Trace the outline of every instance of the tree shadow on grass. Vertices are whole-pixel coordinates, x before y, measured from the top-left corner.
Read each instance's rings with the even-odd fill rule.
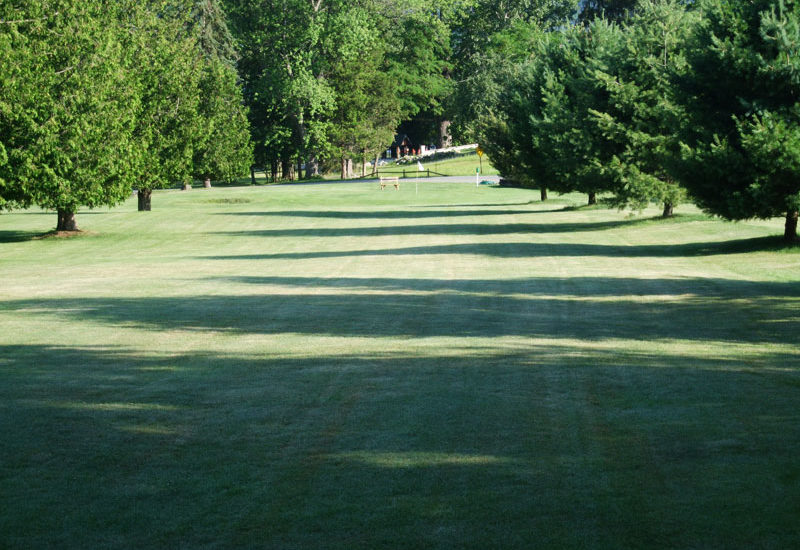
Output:
[[[420,205],[419,208],[478,208],[522,206],[541,204],[539,201],[530,200],[528,201],[501,203],[478,203],[448,204],[424,205]],[[559,209],[542,210],[538,209],[533,212],[557,212],[561,210]]]
[[[485,235],[567,233],[608,230],[631,225],[636,221],[610,221],[608,222],[528,224],[522,223],[496,224],[439,224],[390,226],[325,228],[316,227],[295,229],[278,229],[239,231],[226,231],[214,233],[220,235],[269,237],[273,238],[286,237],[349,237],[435,235]]]
[[[611,339],[712,341],[783,344],[794,341],[800,328],[798,289],[796,284],[736,282],[698,279],[634,282],[629,279],[583,278],[576,280],[554,278],[472,283],[441,280],[379,280],[373,285],[363,279],[331,284],[323,279],[255,279],[238,279],[249,284],[277,284],[296,287],[297,292],[261,292],[248,295],[124,298],[36,299],[4,302],[3,308],[125,326],[131,325],[161,330],[204,330],[259,334],[294,333],[316,335],[411,338],[440,336],[562,338],[590,341]]]
[[[800,541],[796,516],[798,431],[797,364],[789,371],[785,355],[764,353],[762,368],[740,359],[593,347],[577,353],[569,346],[550,344],[512,352],[500,348],[467,350],[462,354],[363,354],[278,358],[202,353],[151,355],[128,349],[3,345],[0,366],[4,444],[0,449],[0,472],[5,504],[1,541],[10,546],[33,541],[42,546],[93,547],[199,546],[369,548],[391,547],[486,548],[578,547],[589,541],[595,548],[648,547],[655,541],[670,547],[795,547]]]
[[[800,248],[784,244],[779,237],[763,237],[728,241],[700,242],[677,244],[639,245],[612,245],[573,243],[533,243],[527,242],[493,243],[477,243],[351,250],[298,252],[266,254],[226,255],[205,256],[201,259],[230,260],[274,260],[336,258],[370,256],[405,256],[465,254],[503,258],[557,257],[601,257],[624,258],[681,257],[696,257],[741,254],[758,251],[800,250]],[[387,228],[390,233],[395,228]],[[345,234],[353,229],[345,229]]]
[[[510,209],[492,210],[451,210],[378,210],[370,211],[360,210],[348,211],[326,210],[297,210],[263,211],[221,213],[218,215],[233,216],[262,216],[300,218],[345,219],[419,219],[432,218],[492,216],[534,214],[545,211],[531,210],[514,210]]]
[[[0,231],[0,243],[11,243],[31,241],[42,238],[48,232],[32,231]]]

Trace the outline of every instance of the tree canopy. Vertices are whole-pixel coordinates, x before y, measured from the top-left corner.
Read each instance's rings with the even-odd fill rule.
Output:
[[[74,214],[79,206],[114,205],[127,197],[135,177],[133,169],[137,163],[137,150],[133,133],[140,97],[127,83],[128,54],[122,47],[121,26],[117,24],[119,9],[117,2],[78,2],[60,0],[51,2],[20,1],[3,3],[0,7],[0,106],[0,178],[3,204],[25,206],[33,204],[58,212],[57,230],[76,229]]]
[[[793,1],[719,2],[709,0],[701,3],[704,18],[691,39],[688,60],[691,69],[678,81],[691,120],[684,130],[683,168],[680,179],[699,205],[711,212],[729,219],[766,218],[782,215],[786,217],[784,236],[786,240],[795,240],[800,199],[800,50],[800,5]]]
[[[501,0],[414,0],[400,4],[386,0],[159,0],[81,3],[75,0],[11,0],[0,5],[0,209],[37,205],[59,212],[58,229],[75,228],[74,213],[81,206],[115,205],[138,188],[141,209],[149,209],[151,190],[201,179],[230,179],[245,171],[253,158],[277,177],[293,178],[340,166],[344,178],[352,175],[352,159],[373,158],[390,144],[401,123],[433,126],[435,120],[444,136],[450,118],[459,138],[479,141],[506,178],[540,190],[579,191],[623,208],[662,203],[665,216],[687,194],[708,212],[730,219],[785,217],[785,239],[795,240],[800,200],[800,5],[794,0]]]
[[[242,58],[239,64],[244,82],[257,161],[277,171],[279,163],[284,177],[291,177],[294,165],[305,165],[307,173],[314,174],[320,161],[345,160],[383,149],[390,143],[399,123],[425,109],[437,110],[450,89],[445,74],[449,42],[448,29],[428,2],[411,2],[401,6],[382,0],[343,1],[339,0],[285,0],[279,10],[268,0],[227,2],[234,34],[239,42]]]
[[[228,174],[242,171],[249,158],[247,132],[236,76],[229,51],[219,47],[212,56],[203,43],[211,33],[197,21],[203,20],[191,2],[174,0],[80,2],[76,0],[16,0],[0,5],[0,205],[7,207],[35,205],[58,212],[57,230],[77,230],[74,216],[78,208],[117,204],[129,197],[134,186],[148,196],[151,189],[187,182],[195,173]],[[213,8],[217,2],[206,0],[201,7]]]

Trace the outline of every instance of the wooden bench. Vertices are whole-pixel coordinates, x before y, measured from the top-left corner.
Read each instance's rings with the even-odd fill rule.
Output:
[[[395,189],[399,190],[399,177],[389,177],[379,176],[380,188],[383,190],[386,185],[393,184]]]

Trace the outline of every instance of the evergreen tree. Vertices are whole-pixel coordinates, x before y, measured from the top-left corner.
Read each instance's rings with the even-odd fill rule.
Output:
[[[0,195],[6,206],[35,204],[58,212],[58,231],[76,231],[75,214],[80,206],[93,207],[118,204],[129,195],[138,158],[133,131],[139,96],[128,81],[126,52],[121,43],[122,30],[118,22],[118,3],[110,1],[84,2],[73,0],[31,1],[16,0],[0,4],[0,165]]]
[[[598,193],[614,189],[614,174],[610,168],[613,160],[621,152],[620,144],[608,139],[594,121],[592,109],[605,109],[611,100],[610,94],[597,78],[597,74],[608,71],[610,66],[621,54],[621,35],[619,27],[599,18],[586,27],[576,26],[564,31],[564,42],[559,48],[560,57],[554,57],[543,92],[545,107],[542,117],[534,120],[534,134],[550,149],[559,174],[552,188],[562,192],[576,191],[588,194],[588,204],[596,204]]]
[[[460,9],[451,10],[450,23],[452,35],[453,65],[452,73],[457,84],[448,109],[452,115],[455,131],[463,140],[477,140],[476,122],[484,115],[488,97],[492,96],[491,88],[498,84],[491,81],[496,76],[503,79],[509,66],[528,57],[524,47],[533,29],[548,31],[564,27],[576,14],[579,0],[509,0],[500,2],[489,0],[474,0],[460,4]]]
[[[547,189],[557,185],[560,174],[552,140],[563,134],[555,132],[556,121],[545,115],[548,105],[544,100],[543,90],[553,76],[552,65],[559,63],[564,38],[563,34],[546,32],[533,25],[519,23],[506,32],[495,35],[495,41],[508,63],[498,65],[499,69],[492,78],[486,78],[481,95],[482,104],[477,116],[477,135],[480,143],[504,178],[526,187],[539,187],[542,200],[547,199]],[[550,124],[551,128],[543,129],[544,124]]]
[[[231,181],[236,177],[246,173],[252,163],[252,149],[249,125],[236,70],[219,58],[208,58],[204,60],[202,73],[199,83],[200,98],[198,108],[201,130],[200,138],[193,149],[192,172],[194,178],[204,180],[205,186],[209,186],[212,179]]]
[[[597,18],[603,18],[610,21],[622,22],[634,12],[638,0],[582,0],[579,19],[584,22],[587,23]]]
[[[139,211],[150,211],[152,191],[178,184],[188,186],[191,182],[195,147],[203,141],[203,121],[199,113],[202,58],[196,37],[191,34],[192,19],[191,4],[166,0],[153,0],[143,3],[130,1],[125,23],[132,28],[125,48],[132,53],[128,70],[137,89],[140,99],[135,132],[136,143],[140,149],[139,164],[136,169]]]
[[[385,70],[386,50],[388,44],[381,36],[369,11],[354,5],[341,12],[329,22],[329,33],[324,37],[329,43],[328,48],[334,53],[329,62],[328,81],[335,93],[335,105],[329,134],[333,151],[341,163],[342,179],[352,177],[352,159],[360,157],[362,161],[390,143],[399,122],[403,103],[396,95],[401,83]]]
[[[732,220],[785,216],[784,239],[796,242],[800,191],[800,6],[796,1],[755,0],[746,2],[707,0],[701,3],[706,19],[694,35],[688,58],[691,70],[679,81],[686,110],[690,117],[683,134],[685,143],[680,176],[683,183],[700,206],[710,212]]]
[[[497,107],[489,117],[482,117],[479,136],[494,160],[499,153],[502,162],[512,166],[500,166],[501,172],[531,186],[538,186],[546,197],[546,189],[561,191],[580,191],[588,194],[590,205],[596,202],[598,193],[613,188],[613,177],[608,168],[610,162],[619,151],[619,145],[605,138],[589,111],[608,104],[609,95],[595,75],[597,71],[606,70],[608,62],[618,56],[620,43],[618,28],[601,20],[588,27],[570,27],[559,31],[539,34],[528,60],[511,69],[509,78],[503,82],[497,95]]]
[[[202,53],[202,72],[199,83],[199,97],[198,112],[202,130],[200,138],[193,151],[193,177],[204,180],[206,188],[210,186],[212,179],[230,180],[247,172],[252,162],[252,146],[250,142],[250,129],[236,65],[239,57],[223,11],[217,0],[197,0],[194,5],[193,22],[190,32],[197,40],[197,45]]]
[[[233,67],[239,58],[239,54],[236,50],[234,38],[228,26],[226,16],[219,0],[195,0],[192,13],[193,17],[193,33],[197,38],[199,48],[209,58],[221,60]]]
[[[596,75],[602,82],[610,97],[604,109],[598,107],[592,110],[603,133],[603,137],[620,145],[620,153],[614,156],[609,166],[616,180],[612,202],[618,206],[641,208],[654,201],[664,204],[664,216],[672,215],[674,205],[680,201],[682,192],[673,175],[674,160],[679,154],[677,133],[686,114],[676,100],[672,83],[675,76],[686,71],[685,53],[686,41],[697,21],[696,13],[687,10],[679,0],[642,0],[637,6],[636,14],[628,20],[621,37],[625,43],[618,56],[611,59],[607,71],[598,71]]]

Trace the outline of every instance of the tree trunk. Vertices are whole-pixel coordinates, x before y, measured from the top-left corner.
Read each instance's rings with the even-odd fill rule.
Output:
[[[673,216],[674,210],[674,204],[671,202],[665,202],[663,211],[662,216],[664,218],[668,218]]]
[[[440,148],[450,147],[452,144],[452,138],[449,132],[449,130],[451,123],[449,120],[444,120],[440,122],[439,143]]]
[[[347,161],[347,178],[351,180],[354,176],[353,160],[348,158]]]
[[[547,199],[547,188],[543,186],[540,190],[541,200],[542,201],[546,201]]]
[[[298,157],[296,166],[297,168],[297,179],[299,180],[303,179],[302,166],[302,158]],[[306,172],[306,176],[307,178],[307,174]]]
[[[361,176],[362,178],[366,176],[366,164],[367,160],[366,154],[366,150],[362,150]]]
[[[252,164],[250,168],[251,178],[251,183],[252,185],[256,185],[255,168],[254,164],[253,166]]]
[[[378,164],[380,159],[380,155],[378,152],[375,157],[373,166],[372,167],[372,174],[373,176],[377,174],[378,170]]]
[[[273,183],[277,182],[278,176],[278,162],[276,161],[272,161],[270,166],[271,176],[271,182]]]
[[[138,211],[151,211],[151,201],[152,189],[139,189],[137,194],[138,202]]]
[[[784,239],[787,242],[798,242],[797,228],[798,224],[798,219],[800,215],[799,210],[788,211],[786,217]]]
[[[588,205],[596,205],[597,203],[597,196],[595,192],[589,192],[588,195]]]
[[[292,181],[292,173],[293,169],[291,159],[281,159],[281,180],[287,180]]]
[[[56,231],[64,231],[68,232],[79,231],[75,218],[75,212],[66,210],[58,209],[57,212],[58,219],[57,224]]]
[[[319,168],[319,163],[315,155],[311,155],[308,159],[306,163],[306,178],[313,177],[317,177],[320,175]]]

